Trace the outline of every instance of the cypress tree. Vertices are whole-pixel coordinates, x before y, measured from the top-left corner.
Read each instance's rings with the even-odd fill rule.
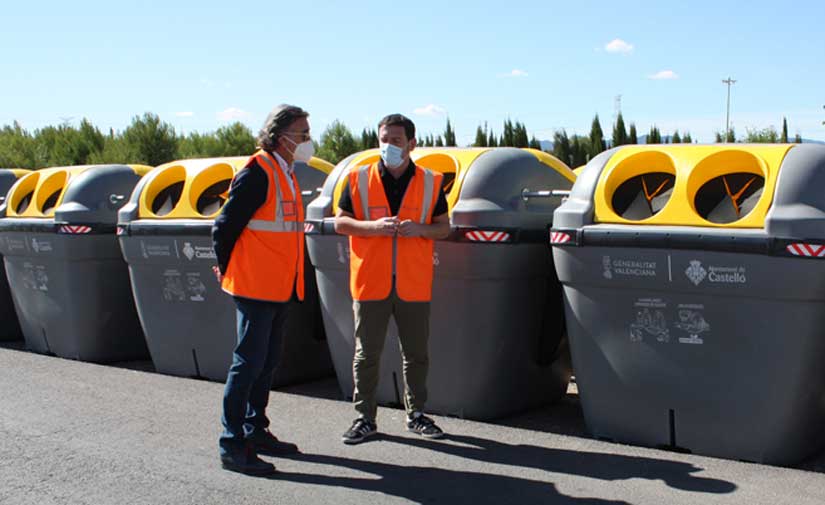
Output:
[[[622,114],[619,111],[616,122],[614,125],[612,136],[612,147],[616,147],[622,145],[629,144],[628,136]]]

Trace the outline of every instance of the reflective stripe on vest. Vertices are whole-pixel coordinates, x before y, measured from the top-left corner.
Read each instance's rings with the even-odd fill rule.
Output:
[[[350,236],[350,288],[354,300],[363,301],[386,299],[391,293],[394,275],[396,292],[402,300],[424,302],[431,300],[433,269],[433,240],[422,237],[394,236]],[[377,165],[356,168],[349,176],[350,189],[352,193],[355,219],[372,221],[382,217],[390,217],[391,212]],[[399,220],[412,220],[426,225],[430,223],[435,202],[440,190],[442,175],[416,166],[415,174],[410,181],[397,214]]]
[[[292,210],[288,215],[295,215],[295,200],[284,202],[277,171],[282,171],[279,165],[267,155],[263,155],[257,157],[258,161],[263,160],[273,173],[273,179],[275,188],[276,202],[276,212],[274,221],[255,219],[251,219],[246,226],[250,229],[258,231],[281,232],[296,232],[299,228],[303,229],[303,221],[285,221],[285,206],[291,206]]]
[[[421,207],[421,212],[418,223],[425,224],[431,207],[433,203],[434,175],[430,170],[423,170],[424,176],[424,200]],[[369,189],[369,173],[370,165],[357,167],[358,181],[358,187],[360,195],[368,195]],[[369,199],[361,196],[363,219],[369,219],[370,214],[369,209]]]
[[[237,240],[233,248],[222,284],[223,290],[235,296],[263,301],[286,302],[295,294],[301,301],[304,297],[304,257],[303,210],[300,189],[293,173],[292,181],[296,191],[291,191],[287,182],[287,176],[270,154],[260,150],[250,158],[250,163],[254,160],[266,174],[268,186],[266,200],[255,212]]]

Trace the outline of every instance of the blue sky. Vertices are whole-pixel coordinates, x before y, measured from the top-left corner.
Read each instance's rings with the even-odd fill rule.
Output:
[[[459,144],[472,143],[477,125],[486,120],[498,134],[505,118],[522,121],[539,139],[549,139],[558,127],[572,133],[588,133],[593,115],[597,112],[608,135],[615,114],[617,94],[626,122],[635,121],[641,135],[655,122],[666,135],[677,129],[703,141],[712,141],[714,132],[724,130],[726,89],[721,80],[729,76],[737,80],[732,89],[731,121],[739,135],[747,128],[780,127],[783,115],[788,118],[790,134],[825,141],[825,1],[801,0],[780,8],[777,2],[672,2],[431,1],[392,2],[272,1],[218,2],[202,1],[78,2],[6,2],[0,20],[0,125],[17,120],[30,129],[86,117],[101,128],[123,129],[135,115],[151,110],[183,132],[212,130],[238,119],[257,131],[269,109],[280,102],[292,103],[307,108],[316,139],[331,120],[340,119],[356,133],[393,111],[409,115],[423,132],[442,132],[447,114],[455,125]]]

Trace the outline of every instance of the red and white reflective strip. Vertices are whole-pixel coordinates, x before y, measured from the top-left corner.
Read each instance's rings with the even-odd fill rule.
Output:
[[[58,231],[63,234],[89,234],[92,230],[91,226],[79,225],[61,225]]]
[[[120,236],[126,234],[126,227],[122,226],[118,226],[116,231],[116,235]]]
[[[314,231],[315,229],[315,227],[313,223],[304,222],[304,233],[310,233]]]
[[[825,257],[825,244],[816,244],[794,243],[786,246],[786,250],[793,255],[799,256],[820,258]]]
[[[550,237],[550,243],[555,244],[561,244],[569,242],[572,238],[568,233],[562,232],[551,232]]]
[[[465,232],[465,237],[469,240],[475,242],[506,242],[510,241],[510,234],[505,232],[497,231],[487,231],[476,230],[472,231]]]

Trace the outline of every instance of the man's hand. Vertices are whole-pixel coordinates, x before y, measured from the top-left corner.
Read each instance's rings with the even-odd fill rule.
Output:
[[[415,237],[422,236],[422,230],[420,224],[412,220],[407,219],[401,222],[398,226],[398,235],[405,237]]]
[[[224,276],[220,271],[219,267],[217,265],[213,265],[212,269],[214,273],[218,283],[221,284]]]
[[[377,235],[392,236],[396,234],[399,226],[399,222],[397,217],[384,217],[374,221],[373,222],[374,229]]]

